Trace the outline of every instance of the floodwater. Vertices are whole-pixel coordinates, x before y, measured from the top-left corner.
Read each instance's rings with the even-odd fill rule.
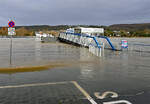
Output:
[[[0,67],[4,69],[7,68],[7,70],[16,67],[23,67],[49,65],[56,66],[45,70],[37,70],[26,72],[2,73],[0,75],[0,104],[86,104],[92,104],[87,98],[87,94],[83,94],[85,90],[88,94],[98,104],[114,104],[113,101],[116,104],[150,104],[150,54],[145,52],[123,51],[118,51],[104,50],[101,58],[89,53],[88,48],[83,48],[70,45],[62,43],[41,43],[37,41],[33,38],[14,38],[12,44],[12,56],[10,59],[10,39],[6,38],[0,38]],[[71,81],[77,82],[79,86],[77,88],[76,84],[70,83]],[[99,93],[99,97],[95,95],[96,92]],[[54,65],[59,63],[60,65],[59,67]],[[118,95],[114,97],[112,96],[114,93]],[[126,101],[126,103],[118,103],[117,102],[121,102]],[[79,88],[80,85],[84,91]],[[109,93],[105,95],[109,90]]]

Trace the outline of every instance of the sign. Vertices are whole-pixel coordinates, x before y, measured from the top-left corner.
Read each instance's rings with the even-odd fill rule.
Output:
[[[8,27],[9,25],[8,31],[8,35],[16,35],[15,28],[12,27],[15,27],[15,22],[11,20],[11,21],[8,22]]]
[[[121,47],[124,48],[128,48],[128,44],[127,40],[122,40],[121,43]]]
[[[15,22],[13,21],[11,21],[8,23],[9,27],[14,27],[15,26]]]
[[[8,35],[16,35],[15,28],[9,27],[8,30]]]

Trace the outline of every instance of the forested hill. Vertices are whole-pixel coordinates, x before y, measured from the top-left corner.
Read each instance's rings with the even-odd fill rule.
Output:
[[[103,27],[106,29],[115,30],[119,30],[134,31],[142,31],[146,29],[150,29],[150,23],[144,23],[142,24],[116,24],[108,26],[104,26],[90,25],[59,25],[55,26],[45,25],[40,25],[26,26],[16,26],[16,29],[22,28],[23,27],[28,30],[36,31],[49,30],[65,30],[72,27],[78,27],[76,26],[87,27],[94,27],[98,28]]]
[[[42,25],[34,25],[32,26],[16,26],[16,29],[24,27],[25,29],[30,30],[37,31],[50,30],[65,30],[70,27],[67,25],[60,25],[56,26]]]
[[[108,28],[112,30],[120,30],[133,31],[142,31],[146,29],[150,29],[150,23],[144,23],[142,24],[120,24],[110,25]]]
[[[17,29],[22,28],[24,28],[28,30],[36,31],[49,30],[65,30],[70,27],[67,25],[60,25],[56,26],[42,25],[32,25],[30,26],[18,26],[14,27]],[[2,28],[1,26],[0,29]]]
[[[42,30],[40,31],[45,30],[59,30],[57,31],[62,30],[66,30],[66,29],[80,26],[83,27],[92,27],[99,28],[103,26],[91,25],[58,25],[54,26],[46,25],[36,25],[34,26],[18,26],[15,28],[19,28],[23,27],[28,30],[32,30],[37,31]]]
[[[60,33],[58,32],[64,31],[69,28],[78,27],[76,26],[87,27],[94,27],[99,28],[102,26],[88,25],[59,25],[55,26],[45,25],[34,25],[32,26],[18,26],[14,27],[16,28],[16,35],[21,36],[34,36],[36,31],[40,31],[51,34],[56,36]],[[0,27],[0,35],[7,35],[8,33],[8,27]]]
[[[66,29],[80,26],[83,27],[93,27],[98,28],[105,27],[107,26],[103,26],[91,25],[58,25],[54,26],[46,25],[34,25],[30,26],[16,26],[16,29],[23,28],[27,29],[28,30],[37,31],[50,30],[59,30],[57,31],[62,30],[66,30]],[[2,28],[1,26],[0,29]]]
[[[114,30],[118,30],[133,31],[142,31],[146,29],[150,29],[150,23],[143,23],[139,24],[116,24],[108,26],[104,26],[90,25],[60,25],[54,26],[46,25],[42,25],[28,26],[18,26],[15,28],[19,28],[24,27],[28,30],[32,30],[36,31],[43,30],[65,30],[72,27],[78,27],[76,26],[87,27],[93,27],[97,28],[104,27],[106,29]]]
[[[47,33],[53,34],[54,35],[58,35],[60,31],[61,32],[66,30],[66,29],[80,26],[81,27],[87,27],[100,28],[104,28],[105,30],[105,31],[104,35],[107,36],[114,36],[131,37],[150,37],[150,23],[145,23],[141,24],[118,24],[107,26],[90,25],[59,25],[55,26],[45,25],[41,25],[25,26],[16,26],[16,34],[22,36],[34,36],[36,31],[41,31]],[[8,34],[8,30],[7,27],[0,27],[0,35],[6,35]]]

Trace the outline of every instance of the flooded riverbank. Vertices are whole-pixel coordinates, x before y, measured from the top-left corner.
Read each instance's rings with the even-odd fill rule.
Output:
[[[87,104],[91,104],[89,100],[87,100],[87,94],[84,93],[85,90],[97,104],[102,104],[105,102],[110,102],[114,101],[125,100],[134,104],[149,104],[150,90],[150,64],[149,66],[150,58],[150,54],[145,52],[125,51],[118,51],[104,50],[102,57],[98,57],[88,52],[88,49],[60,43],[44,43],[36,42],[33,37],[28,39],[13,39],[13,48],[12,67],[32,66],[47,65],[51,63],[55,63],[63,64],[63,66],[48,68],[48,70],[39,70],[32,72],[27,72],[0,74],[0,102],[3,104],[50,104],[81,104],[85,103]],[[0,67],[9,67],[9,39],[1,39],[0,42]],[[101,100],[95,96],[96,91],[101,95],[108,91],[116,92],[119,96],[114,98],[109,95]],[[66,63],[70,63],[65,66]],[[82,88],[81,90],[80,85]]]

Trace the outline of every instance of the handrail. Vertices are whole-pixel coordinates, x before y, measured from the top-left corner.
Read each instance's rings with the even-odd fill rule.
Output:
[[[115,48],[108,37],[104,36],[98,36],[98,38],[102,38],[106,39],[110,46],[111,46],[112,50],[117,50]]]
[[[82,34],[82,35],[79,33],[68,33],[64,32],[62,33],[75,35],[85,37],[93,38],[93,39],[95,42],[98,48],[102,48],[101,47],[95,36],[90,36],[86,34]],[[106,39],[110,46],[111,46],[112,50],[117,50],[115,48],[108,37],[104,36],[97,36],[98,38],[102,38]]]
[[[97,45],[98,48],[102,48],[101,47],[96,39],[96,37],[93,37],[93,39]]]
[[[71,34],[80,36],[92,38],[95,42],[98,48],[102,48],[101,47],[98,41],[97,41],[95,36],[90,36],[86,34],[82,34],[82,35],[79,33],[65,33],[67,34]]]

